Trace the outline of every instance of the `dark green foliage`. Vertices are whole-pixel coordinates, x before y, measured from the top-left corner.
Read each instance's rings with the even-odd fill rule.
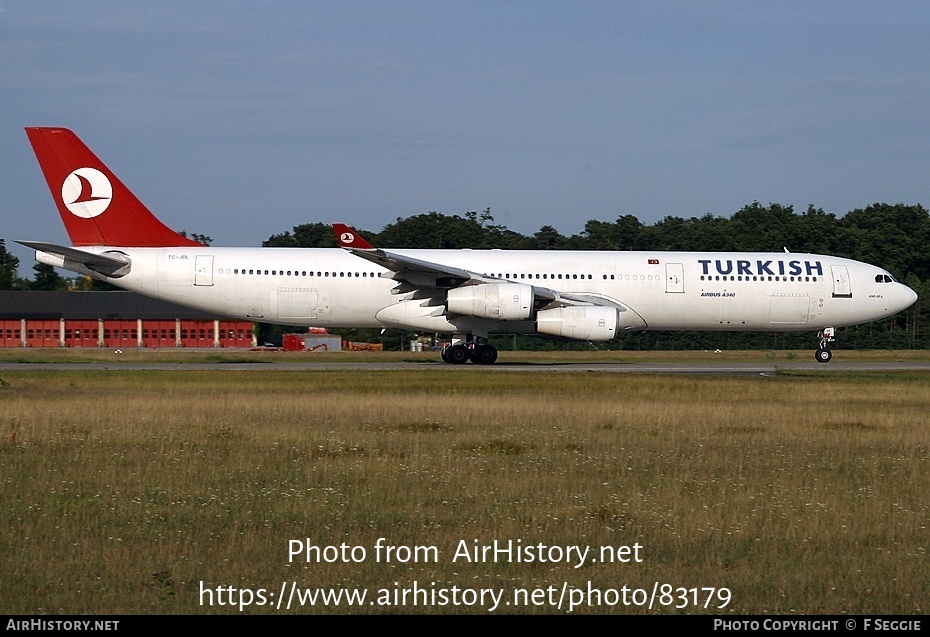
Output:
[[[323,223],[312,223],[295,226],[293,232],[289,232],[273,235],[261,245],[268,247],[337,247],[334,233],[331,225]],[[362,232],[364,237],[368,233]]]
[[[189,233],[183,230],[178,233],[183,237],[187,237],[204,245],[211,245],[212,241],[212,238],[206,235],[198,233]]]
[[[33,290],[42,290],[47,291],[68,289],[68,281],[59,275],[53,266],[41,263],[37,263],[33,268],[35,274],[32,282],[30,283],[29,288]]]
[[[16,288],[16,275],[19,262],[18,258],[9,253],[6,248],[4,240],[0,238],[0,290],[10,290]]]

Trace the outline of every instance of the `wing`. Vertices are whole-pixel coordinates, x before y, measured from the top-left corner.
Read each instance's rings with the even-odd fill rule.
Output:
[[[357,256],[377,264],[393,272],[390,278],[409,285],[395,293],[405,293],[421,287],[428,287],[448,289],[458,287],[470,282],[481,283],[487,281],[486,277],[466,270],[420,260],[375,248],[366,241],[354,230],[345,224],[338,223],[333,225],[339,246]]]
[[[505,279],[490,277],[480,273],[415,258],[376,248],[369,243],[350,227],[337,222],[333,226],[339,246],[354,255],[380,265],[392,273],[380,276],[394,279],[399,284],[391,291],[395,294],[410,294],[409,299],[427,299],[430,305],[445,305],[448,290],[469,286],[492,285],[508,283]],[[616,301],[591,294],[566,293],[542,286],[520,283],[531,289],[533,310],[537,310],[571,306],[600,306],[614,308],[622,312],[628,309]]]

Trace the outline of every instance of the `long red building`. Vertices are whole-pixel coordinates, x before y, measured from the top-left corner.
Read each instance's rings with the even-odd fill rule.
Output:
[[[251,322],[220,317],[128,292],[9,291],[0,291],[0,347],[29,347],[200,348],[246,348],[255,346]]]

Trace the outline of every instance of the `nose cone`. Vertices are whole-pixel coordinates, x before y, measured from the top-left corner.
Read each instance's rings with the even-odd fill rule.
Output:
[[[903,302],[901,308],[903,310],[913,305],[917,301],[918,297],[917,293],[909,287],[902,284],[902,290]]]

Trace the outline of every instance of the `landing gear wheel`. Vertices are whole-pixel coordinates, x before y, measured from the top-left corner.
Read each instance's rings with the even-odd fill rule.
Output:
[[[825,347],[817,350],[815,357],[818,363],[827,363],[831,361],[833,355],[831,350]]]
[[[460,365],[468,362],[469,358],[469,350],[463,345],[454,345],[447,348],[443,353],[443,359],[447,362],[458,365]]]
[[[452,362],[448,357],[448,352],[450,348],[448,347],[444,347],[441,351],[441,360],[445,363],[449,364]]]
[[[495,363],[498,357],[498,352],[496,348],[490,345],[477,345],[471,350],[470,357],[473,362],[477,364],[489,365]]]

